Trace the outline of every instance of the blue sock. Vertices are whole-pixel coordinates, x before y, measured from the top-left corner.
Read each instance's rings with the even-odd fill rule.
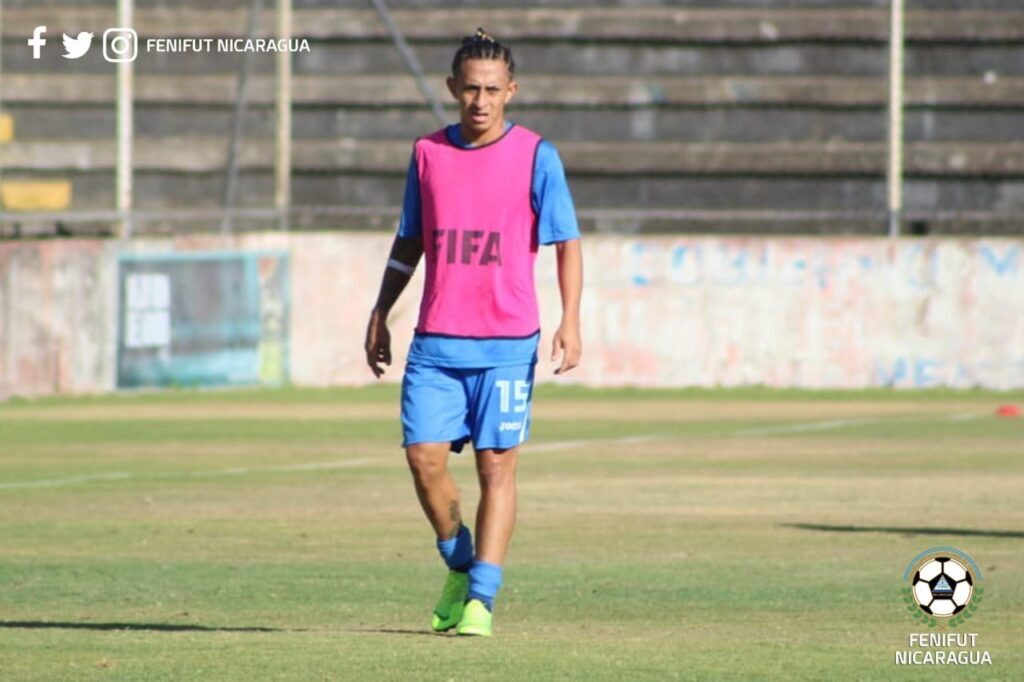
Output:
[[[446,564],[450,569],[462,572],[467,572],[472,564],[474,552],[471,534],[467,526],[462,525],[455,537],[444,540],[438,539],[437,546],[439,551]]]
[[[476,599],[484,603],[489,610],[493,611],[494,600],[502,584],[503,571],[502,566],[489,563],[478,560],[474,560],[469,571],[469,588],[467,600]]]

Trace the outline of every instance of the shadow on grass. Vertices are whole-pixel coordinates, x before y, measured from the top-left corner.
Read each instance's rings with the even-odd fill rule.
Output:
[[[16,621],[0,621],[0,629],[64,629],[98,631],[187,632],[266,633],[282,633],[313,632],[317,631],[301,628],[241,627],[216,627],[187,624],[148,623],[94,622]],[[341,630],[346,632],[399,635],[448,636],[444,634],[426,630],[416,630],[389,628],[361,628]]]
[[[346,631],[373,634],[385,634],[408,635],[420,635],[434,637],[449,637],[446,633],[422,630],[394,629],[384,628],[376,629],[350,629]]]
[[[81,622],[14,621],[0,621],[0,628],[13,629],[70,629],[100,631],[143,631],[166,632],[299,632],[304,630],[283,629],[264,627],[213,627],[200,625],[155,623]]]
[[[892,527],[812,524],[800,523],[779,524],[789,528],[827,532],[876,533],[884,533],[910,535],[949,535],[1006,538],[1024,538],[1024,532],[1020,531],[1000,530],[989,530],[965,528]]]

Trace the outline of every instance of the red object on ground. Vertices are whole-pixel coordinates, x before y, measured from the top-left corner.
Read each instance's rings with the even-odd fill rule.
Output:
[[[999,407],[996,412],[996,415],[1002,417],[1021,417],[1021,409],[1018,405],[1007,404]]]

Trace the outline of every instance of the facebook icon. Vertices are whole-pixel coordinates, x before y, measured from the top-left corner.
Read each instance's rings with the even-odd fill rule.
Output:
[[[40,49],[47,43],[46,39],[41,37],[46,32],[47,28],[46,26],[38,26],[34,29],[32,38],[28,39],[28,44],[33,50],[33,59],[40,59]]]

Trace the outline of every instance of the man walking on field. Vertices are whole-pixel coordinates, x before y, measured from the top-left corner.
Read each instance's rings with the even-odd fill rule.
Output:
[[[517,91],[511,51],[481,30],[463,41],[454,58],[448,88],[459,105],[460,122],[416,141],[407,179],[402,217],[367,331],[365,346],[369,366],[378,378],[392,361],[386,317],[424,254],[426,265],[423,299],[402,385],[403,444],[419,501],[436,534],[438,548],[449,569],[441,597],[433,612],[432,627],[438,632],[455,628],[458,635],[492,635],[493,608],[517,511],[515,473],[519,446],[527,440],[539,333],[539,316],[534,284],[534,264],[539,244],[555,244],[563,313],[552,343],[552,361],[562,352],[556,375],[571,370],[580,360],[579,305],[582,287],[582,261],[577,220],[562,165],[555,148],[534,132],[505,120],[504,109]],[[461,512],[458,489],[446,467],[450,450],[458,452],[472,440],[481,492],[476,519],[476,549]]]

